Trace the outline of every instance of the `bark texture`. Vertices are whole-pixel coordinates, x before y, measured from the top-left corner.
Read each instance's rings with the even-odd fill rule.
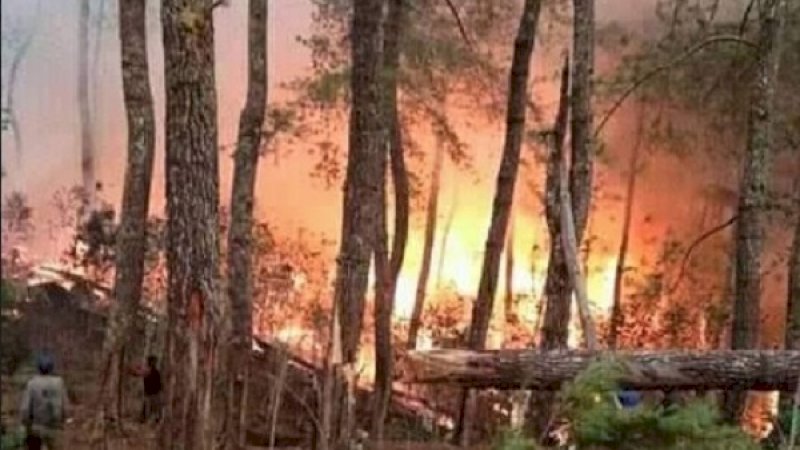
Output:
[[[89,30],[90,0],[79,0],[78,53],[78,82],[77,91],[79,110],[81,153],[81,163],[82,185],[88,208],[87,213],[93,209],[95,205],[96,186],[95,159],[95,151],[92,133],[92,123],[89,93]]]
[[[571,96],[571,130],[572,164],[570,171],[570,194],[572,198],[572,210],[575,221],[576,240],[580,245],[587,225],[592,193],[594,154],[592,107],[592,92],[594,64],[594,29],[595,23],[594,0],[573,0],[573,62]]]
[[[794,239],[789,262],[789,272],[787,312],[785,345],[787,349],[800,350],[800,181],[795,194],[795,218],[796,222],[795,227]]]
[[[381,170],[385,167],[384,161],[386,149],[382,112],[383,107],[381,70],[382,66],[382,22],[383,1],[379,0],[362,0],[354,3],[353,18],[350,37],[351,41],[352,65],[350,90],[352,101],[350,116],[347,169],[344,190],[342,230],[336,276],[334,299],[338,316],[342,359],[343,367],[351,371],[356,358],[362,328],[365,297],[367,286],[370,261],[375,248],[376,232],[381,214],[380,196],[383,189]],[[353,405],[342,401],[347,389],[340,376],[334,394],[334,409],[346,407],[347,411],[338,410],[331,413],[338,422],[330,428],[337,447],[348,446]]]
[[[440,142],[436,149],[433,167],[431,171],[431,182],[426,211],[426,217],[422,261],[417,281],[415,301],[410,321],[407,345],[410,350],[416,348],[418,333],[421,326],[427,287],[431,269],[433,245],[434,245],[438,214],[438,204],[444,155],[444,147]]]
[[[528,82],[538,20],[542,2],[538,0],[526,0],[515,41],[509,80],[509,90],[506,115],[506,131],[503,152],[497,179],[495,196],[493,201],[491,220],[486,242],[481,275],[477,298],[472,313],[469,337],[469,347],[477,350],[484,346],[497,287],[500,259],[506,236],[518,171],[521,147],[524,131],[528,98]]]
[[[514,268],[514,233],[515,229],[513,217],[506,242],[505,255],[505,285],[504,306],[506,323],[510,323],[512,324],[516,322],[516,315],[514,305],[513,276]]]
[[[267,0],[250,0],[248,6],[248,78],[246,102],[240,116],[230,208],[231,216],[228,237],[228,297],[231,316],[231,328],[227,343],[228,373],[226,435],[227,448],[238,450],[245,448],[246,415],[250,353],[252,348],[252,293],[253,289],[252,268],[252,236],[254,192],[266,113],[268,84],[267,75]]]
[[[740,388],[758,390],[794,389],[800,375],[800,351],[769,350],[677,351],[594,352],[584,350],[543,352],[535,350],[437,350],[412,353],[409,357],[414,370],[409,371],[409,382],[429,384],[449,384],[472,388],[521,389],[557,390],[565,382],[571,380],[592,363],[603,358],[612,358],[622,365],[623,375],[620,381],[622,387],[641,390],[674,389],[680,390]]]
[[[789,265],[788,269],[789,275],[788,282],[787,305],[785,332],[785,348],[788,350],[800,350],[800,181],[797,181],[795,187],[795,221],[796,219],[794,238],[789,260]],[[781,404],[790,405],[793,401],[800,407],[800,399],[795,392],[795,398],[794,400],[791,391],[781,392],[780,399]]]
[[[570,280],[575,290],[575,298],[586,346],[590,350],[597,350],[597,340],[594,322],[590,310],[586,282],[578,256],[578,241],[576,237],[574,216],[571,208],[561,208],[562,242]],[[561,205],[572,204],[568,183],[567,161],[562,161],[560,173],[560,183],[559,192]]]
[[[381,86],[380,79],[381,57],[381,18],[382,2],[378,0],[367,0],[354,3],[354,14],[351,36],[353,66],[351,76],[352,105],[350,119],[347,170],[344,189],[343,219],[337,270],[335,300],[339,307],[344,362],[349,363],[355,360],[363,319],[364,303],[370,262],[375,239],[375,224],[378,217],[377,200],[380,189],[378,174],[383,166],[382,161],[385,150],[381,114]]]
[[[106,421],[114,421],[120,417],[121,400],[117,394],[121,392],[123,357],[133,331],[133,325],[141,298],[146,248],[146,231],[154,157],[155,135],[155,119],[149,75],[149,65],[147,48],[145,2],[138,0],[119,0],[119,33],[122,69],[122,83],[128,131],[127,160],[119,227],[116,236],[116,256],[113,304],[103,350],[103,378],[100,401]]]
[[[545,289],[546,304],[541,347],[545,350],[552,350],[567,347],[571,300],[571,287],[563,244],[561,214],[560,177],[564,160],[564,145],[567,129],[569,110],[569,95],[570,69],[568,65],[562,68],[559,102],[550,144],[546,169],[545,192],[545,212],[549,235],[550,249]]]
[[[616,349],[618,344],[620,330],[624,323],[624,316],[622,304],[623,298],[623,287],[626,259],[629,242],[633,208],[641,147],[644,130],[644,108],[641,108],[638,115],[636,135],[629,162],[624,211],[621,234],[620,245],[618,251],[614,282],[612,311],[610,323],[609,342],[609,348]]]
[[[571,284],[563,239],[561,183],[562,165],[564,165],[564,144],[567,131],[569,112],[570,67],[569,60],[565,59],[561,74],[559,101],[553,129],[549,139],[549,152],[546,169],[545,194],[545,212],[549,235],[550,249],[545,289],[546,306],[542,329],[542,338],[540,346],[543,350],[555,350],[567,347],[571,304]],[[531,396],[526,419],[533,436],[537,438],[543,435],[551,420],[555,396],[553,392],[539,392]]]
[[[375,383],[372,404],[371,429],[371,439],[380,442],[383,438],[384,423],[390,402],[392,389],[393,356],[391,320],[394,302],[394,293],[391,270],[388,252],[388,240],[386,210],[386,180],[385,173],[387,154],[383,154],[383,168],[381,177],[380,206],[378,213],[375,248],[375,306],[374,310],[375,330]]]
[[[408,172],[406,166],[401,123],[398,102],[398,72],[400,68],[400,48],[406,28],[407,16],[407,0],[389,0],[389,11],[385,27],[384,50],[384,68],[387,84],[386,120],[389,127],[388,134],[388,139],[391,175],[394,189],[394,230],[390,258],[391,278],[393,289],[393,293],[403,264],[408,237],[410,205],[410,185]]]
[[[594,154],[591,105],[594,47],[594,0],[573,0],[573,60],[570,91],[568,101],[571,112],[570,128],[571,134],[571,166],[569,170],[569,185],[571,204],[562,206],[559,196],[559,174],[564,156],[559,155],[559,160],[548,164],[545,196],[546,200],[546,212],[551,245],[545,289],[547,303],[542,332],[542,346],[546,349],[555,349],[567,346],[572,291],[574,287],[569,277],[569,269],[562,243],[563,232],[561,225],[562,207],[570,207],[574,220],[576,241],[579,248],[587,225],[591,201]]]
[[[371,438],[379,442],[383,439],[384,424],[391,400],[393,372],[393,351],[391,322],[398,276],[403,262],[408,233],[409,209],[409,183],[404,157],[398,107],[398,80],[400,45],[405,24],[405,0],[389,0],[388,13],[384,29],[383,52],[383,79],[385,83],[384,118],[388,131],[384,138],[389,149],[388,155],[384,152],[380,156],[381,166],[377,175],[380,195],[377,206],[378,217],[376,234],[375,259],[376,290],[375,295],[375,383],[371,422]],[[391,254],[388,249],[386,181],[387,156],[391,159],[390,167],[394,184],[395,200],[394,233]]]
[[[738,219],[735,238],[735,286],[732,327],[732,349],[756,348],[759,344],[762,254],[764,239],[764,218],[767,208],[769,162],[773,144],[772,133],[774,94],[779,58],[777,43],[779,32],[779,11],[782,0],[767,0],[760,4],[760,28],[756,54],[756,74],[751,86],[751,102],[748,117],[748,132],[747,145],[741,178],[737,211]],[[729,421],[738,421],[745,404],[745,392],[735,391],[725,397],[725,413]]]
[[[167,236],[166,240],[168,323],[166,354],[164,423],[160,431],[160,448],[179,450],[205,450],[213,444],[210,409],[212,397],[212,383],[219,337],[222,307],[219,278],[219,193],[217,117],[217,104],[214,67],[214,33],[212,0],[162,0],[161,11],[165,69],[166,107],[166,158]]]
[[[497,178],[495,196],[493,201],[491,219],[486,241],[481,276],[476,300],[473,306],[467,345],[472,349],[482,349],[485,344],[497,288],[500,260],[505,241],[518,171],[521,147],[524,131],[528,100],[528,84],[531,60],[534,48],[537,26],[541,8],[541,0],[526,0],[523,9],[515,39],[509,78],[509,85],[506,116],[506,131],[503,152]],[[469,440],[469,432],[474,414],[474,401],[469,392],[465,391],[462,395],[459,421],[454,438],[459,445],[466,445]]]

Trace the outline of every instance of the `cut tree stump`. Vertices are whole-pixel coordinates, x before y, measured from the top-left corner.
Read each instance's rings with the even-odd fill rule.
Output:
[[[480,351],[458,350],[436,350],[409,353],[408,360],[410,367],[405,381],[420,384],[448,384],[472,388],[558,390],[564,381],[570,381],[593,362],[603,358],[610,358],[623,364],[625,374],[620,381],[622,387],[641,390],[675,389],[680,390],[707,389],[787,390],[796,387],[800,374],[800,351],[763,350],[711,351],[692,351],[672,350],[658,351],[604,352],[570,351],[543,352],[535,350],[490,350]]]

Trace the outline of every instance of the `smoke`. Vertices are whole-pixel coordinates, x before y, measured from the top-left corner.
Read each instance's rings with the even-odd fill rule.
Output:
[[[55,191],[79,183],[79,136],[77,94],[77,1],[42,0],[42,21],[29,52],[20,69],[15,110],[26,145],[20,168],[15,165],[12,138],[3,132],[3,165],[8,175],[1,181],[4,193],[20,185],[28,195],[39,231],[59,213],[51,206]],[[650,146],[638,188],[629,261],[634,265],[652,263],[669,232],[685,237],[699,231],[696,219],[704,206],[698,196],[717,177],[720,166],[706,167],[703,157],[683,158]],[[463,295],[472,295],[476,289],[503,136],[502,122],[480,122],[474,128],[457,119],[463,140],[469,144],[479,179],[447,167],[439,205],[443,217],[456,190],[460,199],[446,253],[443,282],[454,284]],[[303,228],[332,237],[339,236],[341,191],[307,177],[316,160],[301,150],[289,153],[282,158],[263,157],[258,177],[256,215],[285,230]],[[589,232],[597,236],[590,258],[590,294],[602,307],[610,302],[610,278],[620,234],[624,177],[637,112],[626,106],[615,117],[604,134],[604,163],[597,168],[601,191],[597,194]],[[107,0],[101,34],[102,43],[92,76],[98,176],[103,185],[102,197],[117,205],[121,197],[126,141],[116,17],[117,1]],[[535,156],[541,149],[529,144],[524,151],[528,163],[521,171],[515,199],[516,219],[515,253],[519,264],[514,275],[515,290],[538,298],[544,278],[547,234],[540,197],[544,176]],[[234,143],[246,87],[246,1],[215,9],[215,17],[220,146]],[[269,62],[270,100],[273,104],[290,98],[280,86],[308,70],[310,54],[294,37],[310,33],[312,5],[308,0],[270,1],[269,34]],[[163,133],[164,109],[163,57],[157,2],[150,2],[148,16],[151,79],[156,106],[157,150],[151,212],[159,215],[164,207]],[[543,107],[545,124],[551,120],[557,89],[548,76],[557,71],[560,51],[569,45],[563,29],[534,52],[534,74],[545,79],[534,86],[534,100]],[[637,33],[654,23],[657,0],[598,0],[596,8],[600,25],[616,22]],[[399,288],[399,307],[405,315],[413,291],[422,251],[422,214],[414,213],[407,257]],[[3,0],[3,39],[12,25],[22,27],[30,20],[35,2],[27,0]],[[221,155],[222,204],[228,204],[232,162],[229,150]],[[598,74],[609,73],[619,62],[620,54],[600,49],[597,56]],[[44,256],[53,257],[52,237],[42,231],[31,247]],[[721,2],[720,17],[740,14],[744,0]],[[774,305],[781,303],[779,283],[768,285],[768,301]],[[434,139],[420,135],[421,149],[431,148]],[[444,219],[440,222],[434,255],[438,255]],[[5,90],[8,51],[2,52]],[[726,169],[735,178],[738,166],[733,161]],[[347,138],[343,132],[332,138],[343,144]],[[94,0],[91,6],[96,13],[100,0]],[[536,257],[530,256],[535,246],[540,249]]]

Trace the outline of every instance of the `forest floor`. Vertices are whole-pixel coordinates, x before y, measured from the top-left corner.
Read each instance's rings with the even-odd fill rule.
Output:
[[[65,427],[62,448],[70,450],[87,450],[95,448],[92,444],[92,427],[97,410],[92,401],[96,394],[96,385],[90,373],[71,372],[64,374],[64,378],[73,382],[69,385],[70,397],[70,421]],[[2,381],[2,421],[8,431],[18,429],[17,410],[22,390],[26,382],[33,374],[33,369],[28,366],[21,368],[13,377],[4,377]],[[155,440],[157,431],[154,426],[141,424],[135,421],[129,420],[124,423],[124,437],[114,438],[111,447],[117,450],[151,450],[156,448]],[[458,448],[440,443],[427,443],[408,441],[386,442],[383,447],[386,450],[449,450]],[[250,446],[249,450],[264,450],[267,446]],[[473,447],[474,450],[488,450],[488,446]],[[131,409],[139,404],[135,399]],[[285,450],[299,447],[281,447]]]

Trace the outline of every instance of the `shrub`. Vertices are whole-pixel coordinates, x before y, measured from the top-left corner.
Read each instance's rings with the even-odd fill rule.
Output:
[[[0,374],[5,376],[12,375],[20,365],[29,355],[29,349],[25,340],[19,323],[18,312],[16,307],[17,295],[11,283],[2,279],[0,298],[0,328],[2,328],[2,333],[0,333]]]
[[[747,450],[759,448],[757,444],[739,428],[722,424],[718,412],[712,404],[704,401],[695,401],[683,407],[665,407],[644,403],[633,409],[619,409],[613,397],[620,389],[618,381],[623,372],[623,365],[617,361],[609,360],[593,364],[562,390],[562,397],[566,415],[572,425],[572,438],[579,448],[626,450],[640,449],[675,450]]]

